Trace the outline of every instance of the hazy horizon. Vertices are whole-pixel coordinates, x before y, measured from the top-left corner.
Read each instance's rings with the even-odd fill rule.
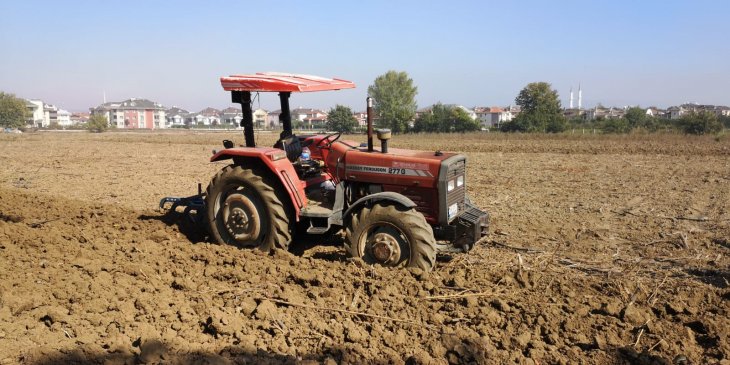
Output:
[[[415,1],[393,2],[376,1],[367,6],[330,1],[261,3],[222,1],[165,3],[161,2],[23,1],[0,1],[0,12],[5,16],[0,26],[0,90],[28,99],[39,99],[70,111],[85,111],[106,101],[121,101],[135,96],[195,112],[209,106],[220,109],[233,105],[219,83],[219,76],[266,71],[301,73],[354,80],[357,89],[292,96],[292,107],[330,108],[336,104],[348,105],[355,111],[364,109],[367,88],[376,77],[390,70],[406,71],[418,87],[417,104],[422,107],[439,102],[472,106],[513,105],[515,96],[528,82],[547,81],[559,92],[563,106],[567,108],[570,88],[574,89],[576,107],[578,84],[583,88],[583,107],[636,105],[665,107],[690,102],[730,105],[730,52],[723,37],[730,3],[715,1],[661,1],[631,2],[623,0],[606,3],[567,1],[474,2],[469,1],[429,4]],[[278,109],[276,95],[261,94],[261,108]]]

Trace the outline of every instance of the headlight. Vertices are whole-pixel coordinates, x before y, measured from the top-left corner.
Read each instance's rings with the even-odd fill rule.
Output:
[[[454,190],[455,186],[455,184],[454,180],[449,180],[447,186],[447,191],[451,191]]]
[[[458,207],[457,203],[455,203],[448,207],[448,219],[450,219],[455,216],[458,212]]]
[[[463,176],[458,176],[456,180],[456,186],[459,187],[463,186],[464,184],[464,176],[462,175]]]

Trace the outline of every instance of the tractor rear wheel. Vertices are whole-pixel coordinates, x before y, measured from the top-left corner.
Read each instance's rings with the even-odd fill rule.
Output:
[[[399,266],[418,267],[425,271],[431,271],[435,265],[436,249],[436,243],[431,226],[427,223],[423,215],[411,208],[406,208],[399,205],[384,203],[376,203],[371,207],[364,207],[358,212],[354,213],[346,229],[345,248],[351,256],[361,258],[368,264],[378,263],[384,266]]]
[[[290,209],[286,206],[286,198],[277,187],[276,183],[268,172],[257,168],[249,169],[234,165],[229,165],[217,173],[213,178],[206,191],[206,198],[207,222],[212,239],[221,244],[229,244],[249,248],[258,248],[264,251],[269,251],[275,248],[287,250],[292,238]]]

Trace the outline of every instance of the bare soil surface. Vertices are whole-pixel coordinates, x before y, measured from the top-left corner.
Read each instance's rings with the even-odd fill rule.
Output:
[[[182,216],[164,214],[155,208],[162,196],[191,194],[225,164],[206,161],[222,139],[243,140],[239,133],[46,133],[0,136],[0,364],[106,363],[111,364],[160,363],[228,364],[291,363],[457,364],[462,363],[575,364],[730,364],[730,139],[668,135],[611,137],[586,135],[563,136],[463,135],[395,136],[391,146],[432,150],[461,150],[468,156],[467,187],[473,201],[492,215],[492,234],[470,253],[440,256],[434,272],[366,266],[348,257],[335,241],[312,248],[312,242],[298,242],[297,254],[280,251],[268,254],[205,242],[204,234]],[[259,144],[272,145],[274,135],[259,134]]]

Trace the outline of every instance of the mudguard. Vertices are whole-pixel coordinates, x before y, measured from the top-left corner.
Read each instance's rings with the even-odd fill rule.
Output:
[[[345,212],[342,217],[344,222],[345,222],[349,219],[350,215],[357,211],[366,204],[370,204],[381,201],[388,201],[396,203],[408,208],[413,208],[417,206],[411,199],[401,194],[394,192],[380,192],[362,197],[352,204]]]
[[[282,187],[286,190],[291,200],[291,204],[295,212],[296,220],[299,221],[300,210],[307,205],[307,200],[304,189],[304,184],[299,178],[291,162],[287,159],[285,151],[280,149],[263,147],[252,148],[246,147],[240,147],[236,148],[227,148],[214,153],[210,160],[212,162],[233,159],[236,161],[242,161],[243,166],[250,164],[258,164],[269,169],[277,178],[281,183]]]

